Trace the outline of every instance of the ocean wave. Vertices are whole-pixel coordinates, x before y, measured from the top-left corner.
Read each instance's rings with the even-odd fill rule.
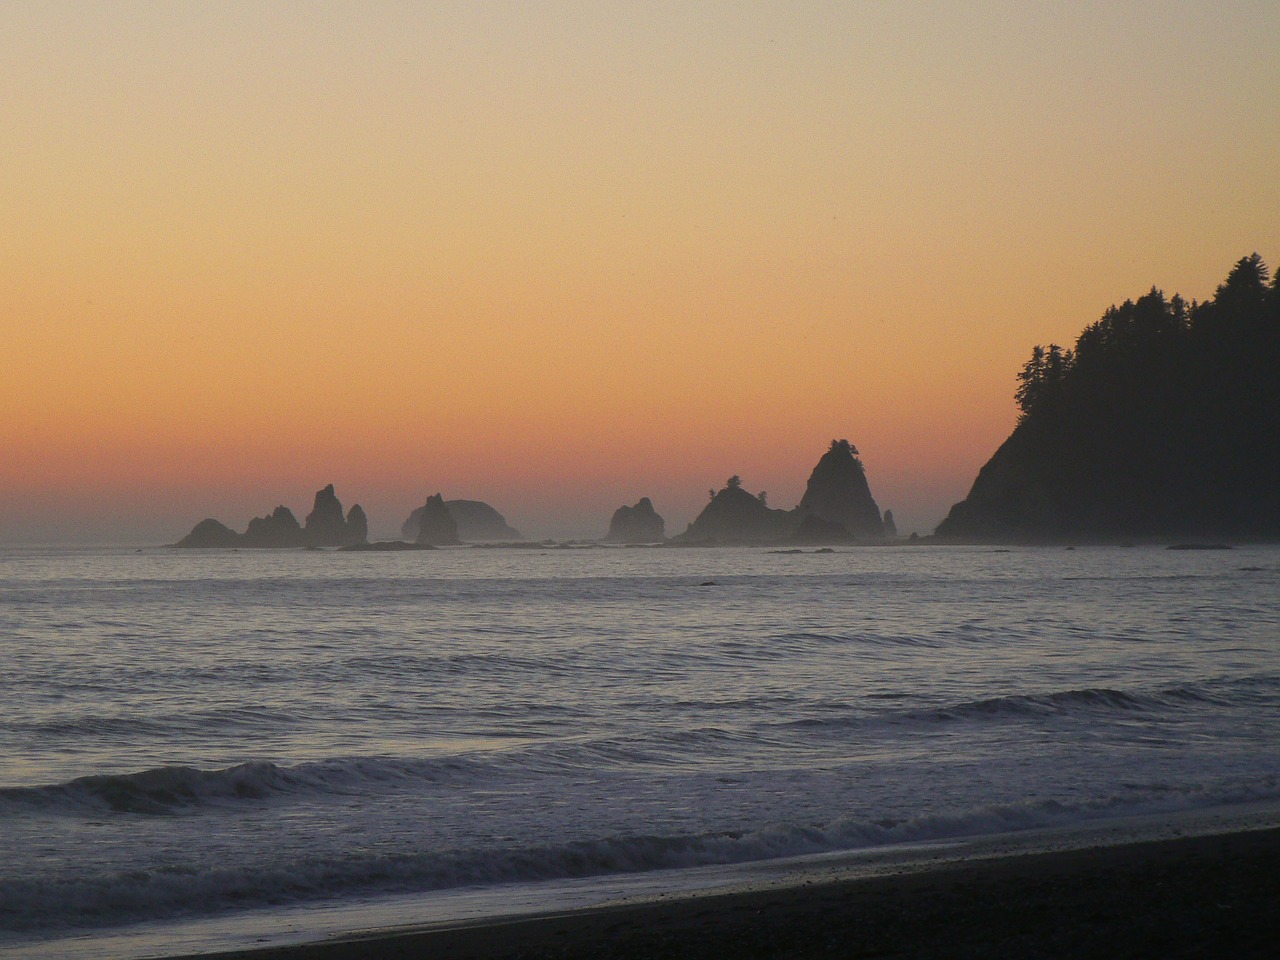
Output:
[[[1242,677],[1209,679],[1153,689],[1125,690],[1103,687],[1091,687],[990,697],[921,708],[883,709],[881,705],[911,700],[908,694],[886,693],[869,695],[864,702],[844,704],[824,715],[784,721],[777,725],[783,728],[866,728],[880,725],[919,724],[933,725],[960,722],[994,722],[1081,717],[1122,714],[1141,714],[1153,717],[1176,715],[1201,707],[1240,709],[1280,706],[1280,675],[1258,675]]]
[[[1273,701],[1280,693],[1280,678],[1264,676],[1202,681],[1143,691],[1129,691],[1107,688],[1084,688],[1044,693],[1009,695],[965,702],[913,715],[917,719],[944,720],[1011,717],[1019,718],[1124,712],[1164,712],[1201,705],[1230,706],[1246,706],[1256,703],[1260,696]]]
[[[86,776],[59,784],[0,789],[0,807],[19,807],[43,813],[78,815],[90,810],[138,814],[171,815],[213,804],[263,800],[282,795],[357,795],[373,785],[441,780],[469,766],[467,758],[453,757],[432,760],[398,760],[390,758],[363,758],[335,759],[284,766],[265,761],[252,761],[213,771],[187,766],[167,766],[130,773]]]
[[[1124,794],[1074,805],[1052,800],[997,805],[922,817],[863,819],[845,816],[823,824],[775,823],[744,831],[719,831],[690,835],[622,834],[551,845],[521,846],[516,840],[496,847],[374,852],[366,849],[263,867],[230,865],[224,860],[124,872],[99,871],[44,880],[22,879],[0,880],[0,930],[19,933],[121,925],[145,919],[208,915],[249,908],[315,902],[344,897],[405,893],[737,863],[913,842],[948,840],[1078,824],[1104,817],[1182,811],[1220,805],[1280,798],[1280,778],[1268,776],[1252,781],[1223,782],[1211,787],[1181,788],[1165,784],[1125,784]]]

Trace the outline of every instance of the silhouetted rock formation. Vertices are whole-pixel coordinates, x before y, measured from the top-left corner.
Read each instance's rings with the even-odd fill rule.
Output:
[[[238,534],[216,520],[208,519],[202,521],[185,537],[173,546],[180,547],[225,547],[280,548],[338,546],[361,543],[367,540],[367,519],[360,505],[354,505],[344,521],[341,506],[334,492],[334,486],[330,484],[316,493],[312,512],[307,516],[305,528],[299,525],[294,515],[287,507],[279,506],[269,515],[251,520],[244,534]]]
[[[1077,541],[1159,539],[1280,539],[1280,285],[1268,279],[1267,267],[1256,254],[1239,261],[1211,301],[1189,304],[1176,295],[1170,300],[1154,288],[1145,296],[1112,308],[1080,334],[1073,350],[1037,346],[1019,374],[1016,397],[1022,413],[1015,430],[981,469],[967,498],[954,506],[937,531],[938,538],[974,541]]]
[[[885,533],[879,509],[871,495],[862,463],[857,457],[857,450],[845,439],[832,441],[829,449],[820,459],[812,472],[798,509],[803,514],[810,514],[823,520],[843,526],[852,538],[865,540],[881,540]]]
[[[522,540],[522,533],[509,525],[501,513],[487,503],[472,500],[456,499],[444,502],[458,526],[458,537],[464,541],[495,541]]]
[[[898,533],[892,511],[886,510],[883,517],[883,534],[886,539],[894,539],[898,537]]]
[[[440,546],[460,543],[457,524],[445,503],[441,494],[429,496],[421,512],[418,531],[414,542]]]
[[[734,475],[719,492],[713,492],[710,501],[700,514],[676,540],[682,543],[757,543],[777,541],[786,538],[794,532],[799,522],[793,511],[776,510],[767,507],[764,494],[755,496],[742,489],[740,478]]]
[[[215,519],[209,518],[198,523],[187,536],[173,546],[188,548],[225,548],[239,546],[242,536]]]
[[[366,515],[362,508],[359,504],[354,504],[347,515],[346,524],[348,537],[345,546],[356,546],[366,543],[368,538],[368,524]]]
[[[292,512],[286,506],[278,506],[270,515],[250,520],[248,527],[242,537],[241,544],[247,547],[269,548],[298,547],[306,545],[305,533]]]
[[[518,541],[522,539],[521,533],[509,525],[501,513],[488,504],[480,501],[459,499],[445,501],[445,506],[456,523],[458,539],[466,542],[481,541]],[[424,506],[413,511],[402,525],[401,532],[406,539],[415,539],[420,529]]]
[[[623,506],[617,509],[612,517],[608,533],[604,539],[608,542],[621,543],[655,543],[663,541],[665,537],[665,524],[663,519],[655,510],[649,498],[643,497],[633,507]]]
[[[768,543],[788,540],[799,543],[824,544],[857,541],[883,541],[884,530],[879,511],[871,495],[862,463],[856,458],[857,450],[846,440],[833,440],[829,449],[820,459],[812,472],[801,504],[791,511],[769,509],[764,492],[756,497],[741,489],[741,480],[734,475],[720,492],[712,491],[711,501],[683,533],[672,539],[673,543],[685,545],[703,543]]]
[[[361,509],[357,517],[359,529],[353,529],[344,517],[342,504],[336,496],[333,483],[315,493],[313,510],[305,519],[305,542],[311,546],[342,546],[367,540],[367,521]],[[359,507],[353,507],[353,512]]]

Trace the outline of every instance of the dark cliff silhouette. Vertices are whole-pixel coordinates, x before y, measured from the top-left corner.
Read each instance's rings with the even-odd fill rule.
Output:
[[[457,499],[443,502],[456,523],[458,539],[466,542],[481,541],[518,541],[522,539],[521,533],[509,525],[502,514],[490,505],[481,501]],[[418,536],[425,507],[419,507],[412,512],[402,525],[401,534],[407,540],[415,540]]]
[[[283,548],[341,546],[363,543],[367,538],[367,519],[360,505],[354,505],[345,519],[333,485],[329,484],[315,494],[313,509],[302,526],[288,507],[278,505],[270,515],[251,519],[244,534],[238,534],[215,519],[206,519],[197,524],[190,533],[174,546],[200,548],[246,547],[251,548]]]
[[[1037,346],[1017,378],[1016,398],[1022,414],[1013,432],[980,471],[967,498],[954,506],[936,533],[942,539],[982,541],[1078,541],[1177,538],[1277,539],[1280,531],[1280,289],[1258,254],[1239,260],[1211,300],[1192,304],[1156,290],[1112,308],[1080,334],[1073,349]]]
[[[878,542],[884,538],[883,525],[855,447],[846,440],[834,440],[813,470],[800,505],[790,511],[768,508],[766,494],[753,495],[742,489],[740,478],[733,476],[719,492],[712,491],[710,502],[682,535],[672,539],[677,543],[771,543],[788,540],[800,543],[822,544],[857,541]]]
[[[436,494],[428,497],[420,516],[419,527],[414,542],[438,546],[455,545],[460,543],[457,524],[445,503],[441,494]]]
[[[665,540],[665,521],[655,510],[649,498],[644,496],[633,506],[623,506],[618,508],[612,516],[609,529],[604,541],[615,543],[657,543]]]

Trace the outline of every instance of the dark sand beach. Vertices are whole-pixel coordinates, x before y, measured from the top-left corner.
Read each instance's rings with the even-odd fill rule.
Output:
[[[1062,957],[1274,957],[1280,949],[1280,828],[954,862],[906,873],[850,879],[811,878],[791,886],[606,906],[566,914],[351,936],[321,943],[218,955],[253,960],[362,960],[366,958],[557,958]]]

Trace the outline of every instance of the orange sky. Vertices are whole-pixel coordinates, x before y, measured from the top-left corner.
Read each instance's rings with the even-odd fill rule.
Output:
[[[174,540],[207,514],[237,526],[283,502],[302,516],[323,483],[369,512],[375,534],[390,535],[428,493],[489,500],[528,536],[602,535],[614,507],[649,495],[677,533],[730,473],[789,508],[830,438],[849,437],[861,450],[874,494],[905,530],[931,531],[1014,424],[1013,376],[1035,342],[1068,342],[1110,304],[1157,286],[1204,299],[1241,255],[1280,259],[1280,115],[1269,98],[1280,86],[1280,6],[1258,3],[823,3],[25,3],[0,10],[0,210],[0,411],[0,542],[77,539]]]

